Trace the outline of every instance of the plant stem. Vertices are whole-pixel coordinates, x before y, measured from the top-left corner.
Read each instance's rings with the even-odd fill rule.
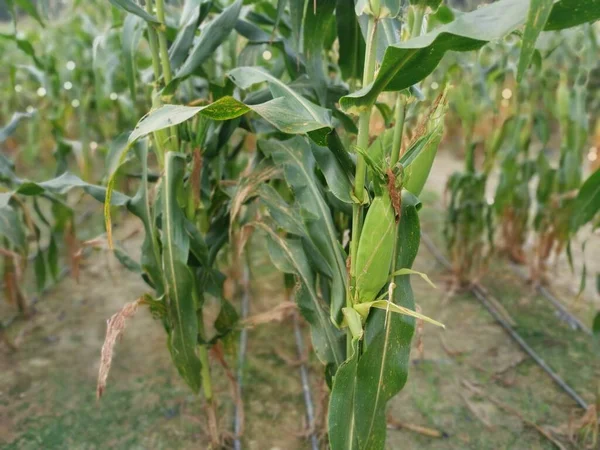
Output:
[[[352,238],[351,243],[351,274],[355,275],[356,266],[355,264],[358,246],[362,225],[362,204],[364,201],[364,189],[366,174],[366,164],[363,156],[359,153],[357,157],[355,176],[354,194],[359,203],[353,204]],[[363,79],[363,87],[371,83],[373,80],[375,72],[376,54],[376,37],[377,19],[370,15],[369,18],[367,36],[367,42],[364,66]],[[369,125],[372,107],[370,105],[366,110],[361,112],[359,117],[357,143],[357,147],[361,149],[367,149],[369,142]],[[351,299],[347,299],[347,304],[352,305]]]
[[[411,39],[419,36],[421,32],[424,15],[425,11],[425,7],[421,6],[415,6],[413,10],[414,12],[414,20],[413,25],[411,31]]]
[[[165,32],[166,26],[164,7],[164,0],[156,0],[156,12],[158,20],[160,21],[160,25],[157,30],[159,46],[159,54],[163,75],[165,85],[168,85],[172,80],[172,72],[168,50],[166,36]],[[174,126],[169,128],[169,135],[168,146],[170,150],[177,151],[179,141],[177,128]]]
[[[148,40],[152,58],[152,64],[155,82],[156,84],[161,77],[160,63],[158,39],[156,30],[152,26],[148,26]],[[146,9],[148,13],[152,14],[153,12],[152,0],[146,0]]]
[[[201,372],[203,392],[206,400],[208,425],[210,438],[213,444],[218,444],[219,440],[218,429],[216,417],[216,407],[213,396],[212,383],[208,354],[208,347],[202,344],[199,348],[199,358],[201,362]]]
[[[392,167],[398,162],[400,154],[400,150],[402,145],[402,141],[406,106],[401,93],[397,93],[396,103],[395,110],[395,120],[392,149],[391,154],[391,160],[390,162]]]
[[[159,43],[160,59],[162,67],[165,84],[169,84],[172,79],[172,73],[168,53],[167,42],[165,32],[166,26],[164,8],[164,0],[156,0],[156,11],[157,17],[160,22],[160,25],[158,29],[158,39]]]

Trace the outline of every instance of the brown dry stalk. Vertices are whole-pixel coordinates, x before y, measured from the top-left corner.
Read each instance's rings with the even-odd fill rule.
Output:
[[[97,398],[100,399],[104,392],[106,387],[106,382],[111,366],[114,347],[118,339],[125,330],[127,320],[133,316],[139,306],[144,300],[143,296],[135,301],[128,303],[118,312],[113,315],[107,322],[107,330],[105,340],[101,352],[101,357],[97,385]]]
[[[390,415],[388,415],[387,420],[387,428],[396,430],[400,429],[404,429],[408,430],[430,437],[436,438],[440,438],[444,437],[444,433],[438,430],[408,423],[402,422],[395,419]]]
[[[244,412],[243,401],[238,388],[238,384],[233,372],[226,361],[223,349],[222,342],[217,342],[210,350],[211,354],[219,363],[224,369],[230,385],[231,395],[238,408],[237,409],[240,413],[239,423],[240,425],[240,430],[239,437],[243,436],[244,424]]]
[[[79,273],[80,275],[79,267],[80,263],[81,255],[79,251],[80,247],[74,229],[73,220],[70,220],[67,224],[65,228],[65,241],[67,248],[67,252],[70,259],[71,273],[74,279],[79,283]]]
[[[561,450],[566,450],[565,446],[557,440],[546,430],[532,421],[526,418],[516,409],[509,405],[502,402],[466,380],[462,380],[463,386],[473,393],[482,397],[485,397],[501,409],[512,414],[524,423],[534,429]]]

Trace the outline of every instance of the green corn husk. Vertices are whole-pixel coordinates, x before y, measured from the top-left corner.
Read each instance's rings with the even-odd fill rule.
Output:
[[[388,280],[393,255],[395,222],[395,216],[389,193],[385,190],[383,195],[375,197],[368,210],[360,237],[357,254],[355,287],[357,294],[357,303],[369,302],[375,299]]]

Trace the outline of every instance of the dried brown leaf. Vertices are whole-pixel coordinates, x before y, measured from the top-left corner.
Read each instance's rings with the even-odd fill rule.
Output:
[[[111,366],[114,348],[118,339],[124,331],[127,323],[127,320],[133,316],[140,304],[144,302],[144,297],[141,297],[135,301],[128,303],[118,312],[113,315],[107,322],[107,330],[105,340],[101,352],[101,357],[97,385],[97,398],[99,399],[104,393],[106,386],[106,382]]]

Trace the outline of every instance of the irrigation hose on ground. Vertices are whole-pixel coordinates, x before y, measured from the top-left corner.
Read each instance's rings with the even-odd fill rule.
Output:
[[[553,381],[573,399],[584,410],[588,409],[587,403],[579,396],[575,390],[571,387],[557,374],[544,361],[502,317],[486,296],[482,289],[474,284],[470,289],[473,294],[484,306],[493,317],[502,327],[537,364],[551,377]],[[430,252],[439,263],[447,269],[451,269],[451,265],[444,255],[439,251],[427,234],[422,231],[421,235],[421,239]]]
[[[306,410],[306,418],[310,433],[309,437],[312,450],[319,450],[318,438],[316,432],[313,401],[306,364],[303,361],[299,366],[303,394]],[[237,394],[238,398],[242,399],[244,366],[245,362],[248,340],[248,329],[243,327],[240,334],[237,375]],[[241,301],[241,320],[245,319],[249,316],[250,290],[250,279],[249,268],[245,264],[242,276],[243,295]],[[243,402],[238,402],[235,406],[233,429],[234,427],[234,450],[242,450],[241,436],[243,429]],[[305,356],[301,330],[298,317],[294,314],[293,319],[294,334],[298,357],[301,360]]]
[[[544,286],[538,283],[536,286],[536,290],[552,304],[557,311],[560,319],[568,323],[573,329],[577,329],[591,336],[592,336],[592,331],[567,309],[561,301]],[[523,281],[527,281],[528,279],[527,275],[515,264],[511,262],[509,264],[513,272],[520,277]]]

